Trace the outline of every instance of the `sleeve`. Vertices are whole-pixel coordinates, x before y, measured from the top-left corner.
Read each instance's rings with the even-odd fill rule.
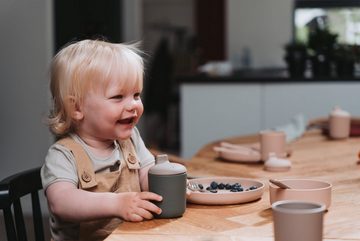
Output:
[[[142,168],[146,167],[155,163],[155,159],[153,155],[151,153],[146,147],[143,141],[137,128],[134,128],[134,130],[131,137],[133,141],[135,148],[135,150],[140,162],[140,167]]]
[[[53,144],[49,149],[45,159],[45,162],[41,169],[41,174],[42,182],[44,190],[50,185],[56,182],[63,181],[71,182],[76,186],[78,186],[78,181],[77,170],[75,162],[74,157],[70,151],[65,147],[59,144]]]

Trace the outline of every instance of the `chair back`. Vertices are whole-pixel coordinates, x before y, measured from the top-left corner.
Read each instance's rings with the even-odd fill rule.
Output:
[[[21,202],[21,198],[31,194],[33,224],[34,226],[35,241],[44,241],[44,230],[41,210],[38,191],[42,189],[42,186],[40,172],[40,167],[30,169],[10,176],[4,179],[0,183],[0,207],[3,211],[6,232],[8,241],[28,240],[25,225]]]

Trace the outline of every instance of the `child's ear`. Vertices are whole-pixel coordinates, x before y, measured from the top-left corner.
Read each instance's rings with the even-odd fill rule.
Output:
[[[80,105],[76,100],[74,96],[69,96],[67,99],[69,107],[70,107],[70,112],[71,116],[74,120],[79,121],[83,119],[83,117],[84,117],[80,107]]]

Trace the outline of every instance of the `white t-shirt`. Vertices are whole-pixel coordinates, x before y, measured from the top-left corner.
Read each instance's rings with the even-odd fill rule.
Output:
[[[55,143],[49,149],[41,170],[41,175],[43,187],[45,191],[48,186],[56,182],[63,181],[71,182],[76,186],[78,186],[78,178],[76,164],[74,157],[70,150],[63,146]],[[91,153],[88,146],[81,140],[79,136],[72,134],[71,137],[77,142],[81,144],[92,161],[95,173],[110,172],[110,168],[120,163],[120,160],[123,160],[123,154],[117,142],[115,141],[115,147],[111,155],[105,158],[100,158]],[[79,223],[65,222],[53,216],[50,210],[50,224],[52,236],[55,241],[60,240],[74,240],[78,239],[79,233]],[[154,157],[146,147],[137,129],[135,127],[131,137],[136,153],[140,163],[140,168],[143,168],[154,163],[155,161]]]

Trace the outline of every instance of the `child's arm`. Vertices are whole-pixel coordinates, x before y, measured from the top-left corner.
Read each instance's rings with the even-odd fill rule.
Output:
[[[64,220],[78,222],[110,217],[120,217],[128,221],[141,221],[145,219],[150,219],[153,217],[152,213],[161,214],[161,209],[148,200],[162,201],[162,197],[156,194],[148,192],[137,192],[115,193],[105,192],[101,193],[91,192],[79,189],[73,183],[61,181],[51,184],[46,190],[46,195],[48,200],[48,204],[53,214]]]

